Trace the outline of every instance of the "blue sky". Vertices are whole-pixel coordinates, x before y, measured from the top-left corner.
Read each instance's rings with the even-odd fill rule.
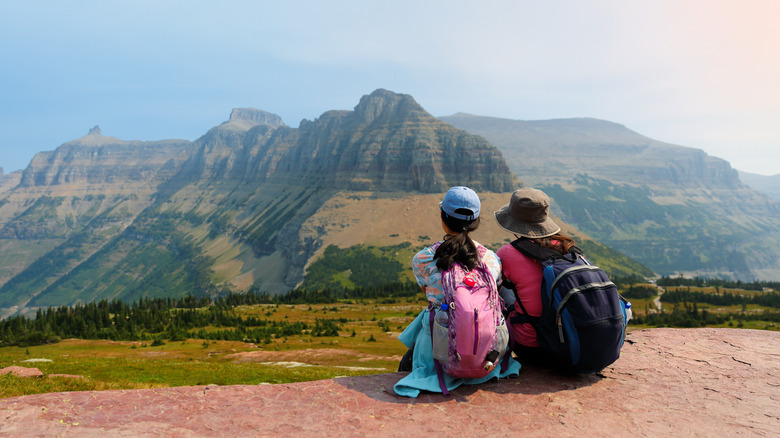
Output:
[[[100,125],[104,134],[126,140],[195,139],[228,118],[232,107],[255,107],[277,114],[292,127],[332,109],[353,109],[361,97],[380,87],[411,95],[431,114],[443,117],[457,112],[524,120],[576,117],[593,117],[616,122],[654,139],[697,148],[728,161],[739,170],[768,175],[780,174],[780,25],[780,2],[772,0],[726,1],[658,0],[651,2],[617,0],[503,1],[307,1],[285,2],[255,1],[0,1],[0,166],[7,172],[25,167],[36,152],[55,149],[60,144],[85,135],[91,126]]]

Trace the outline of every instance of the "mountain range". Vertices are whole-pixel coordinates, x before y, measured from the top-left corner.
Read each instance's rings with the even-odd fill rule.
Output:
[[[521,121],[458,114],[441,119],[455,126],[484,137],[502,151],[511,170],[526,183],[546,191],[554,200],[553,209],[562,219],[598,240],[647,265],[659,274],[670,275],[680,274],[730,278],[745,281],[780,278],[780,203],[764,194],[745,185],[729,163],[697,149],[669,144],[650,139],[615,123],[592,119],[572,119],[537,121]]]
[[[524,184],[542,188],[551,195],[557,219],[595,261],[614,275],[699,273],[740,278],[778,278],[778,203],[744,185],[729,164],[690,148],[654,142],[613,123],[589,119],[524,122],[457,114],[439,119],[426,112],[411,96],[380,89],[361,98],[354,110],[333,110],[292,129],[274,114],[251,108],[234,109],[227,121],[211,129],[197,140],[125,141],[103,135],[98,126],[83,137],[36,155],[24,171],[0,175],[0,317],[47,306],[107,299],[219,294],[223,291],[256,290],[276,294],[298,287],[361,287],[374,282],[410,279],[408,265],[414,251],[441,238],[438,201],[449,186],[467,185],[479,191],[485,213],[475,239],[494,248],[512,239],[488,214],[507,202],[512,191]],[[757,253],[766,261],[758,268],[747,263]]]

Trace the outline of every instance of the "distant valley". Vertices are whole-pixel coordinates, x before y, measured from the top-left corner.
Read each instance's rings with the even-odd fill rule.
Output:
[[[565,221],[598,240],[641,262],[660,274],[731,278],[744,281],[780,278],[780,202],[744,184],[736,171],[724,160],[709,156],[700,150],[652,140],[615,123],[593,119],[575,119],[536,121],[521,121],[458,114],[441,118],[455,126],[484,137],[502,151],[510,168],[525,183],[545,190],[553,199],[553,210]]]

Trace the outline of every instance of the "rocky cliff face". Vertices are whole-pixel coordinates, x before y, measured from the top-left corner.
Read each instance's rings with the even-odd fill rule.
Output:
[[[199,204],[192,206],[199,217],[215,220],[222,232],[250,248],[255,257],[263,259],[284,260],[286,271],[262,272],[255,275],[265,281],[265,287],[283,290],[296,286],[302,279],[304,267],[321,245],[322,237],[301,236],[301,225],[338,191],[363,191],[397,193],[440,193],[454,185],[469,185],[480,191],[507,192],[517,184],[499,152],[483,139],[452,127],[431,116],[411,96],[378,90],[361,99],[353,111],[329,111],[312,121],[303,121],[297,130],[277,123],[271,117],[253,118],[257,123],[227,130],[221,125],[196,141],[198,152],[184,165],[180,176],[181,186],[171,198],[186,205],[184,193],[207,192],[220,200],[217,205],[241,205],[240,209],[231,214]]]
[[[176,173],[191,150],[191,143],[181,139],[156,142],[124,141],[103,135],[96,125],[85,137],[63,144],[54,151],[38,153],[27,168],[0,179],[0,275],[0,308],[28,303],[31,297],[47,288],[97,253],[130,226],[140,212],[150,206],[161,183],[166,182]]]
[[[513,120],[476,116],[461,113],[440,118],[455,126],[486,138],[503,152],[511,169],[523,180],[545,182],[578,173],[584,173],[597,178],[605,178],[615,182],[676,187],[701,187],[735,189],[743,187],[737,173],[727,161],[709,155],[698,149],[668,144],[645,137],[618,124],[606,121],[586,118],[534,121]]]
[[[229,120],[211,129],[204,135],[195,141],[195,150],[183,167],[178,178],[188,181],[195,181],[199,179],[216,180],[234,179],[241,180],[249,170],[253,160],[261,151],[261,147],[267,140],[271,133],[280,128],[286,127],[279,116],[261,110],[250,108],[237,108],[232,110]]]
[[[23,254],[18,263],[0,272],[0,308],[58,305],[104,298],[136,299],[142,296],[168,296],[216,293],[220,287],[243,291],[253,287],[273,294],[286,291],[302,282],[305,267],[322,245],[324,235],[301,231],[303,224],[337,193],[386,197],[443,192],[451,185],[468,185],[482,192],[509,192],[518,184],[499,151],[482,138],[453,127],[431,116],[409,96],[378,90],[362,98],[353,111],[330,111],[293,129],[283,124],[279,116],[251,108],[233,109],[229,119],[195,141],[129,142],[102,135],[99,128],[50,152],[39,153],[23,173],[21,184],[0,201],[0,248],[7,254]],[[24,243],[38,236],[45,245],[36,246]]]
[[[235,127],[239,130],[245,131],[255,126],[262,125],[273,128],[277,128],[285,125],[279,116],[265,111],[253,108],[234,108],[231,112],[228,122],[222,124],[219,128],[224,129],[231,127]]]
[[[507,191],[514,187],[513,178],[499,151],[483,139],[446,125],[426,112],[409,95],[398,95],[385,90],[378,90],[370,95],[363,97],[353,112],[329,112],[313,122],[301,123],[296,140],[290,151],[275,167],[272,177],[297,178],[316,175],[329,186],[357,190],[441,192],[454,185],[469,185],[478,190],[498,192]]]
[[[353,111],[329,111],[313,121],[303,121],[298,129],[288,128],[266,116],[254,125],[240,125],[244,130],[237,129],[231,116],[230,131],[221,126],[214,129],[196,142],[200,147],[197,157],[186,169],[193,174],[210,174],[254,181],[313,181],[328,188],[357,190],[441,192],[454,185],[471,185],[477,190],[497,192],[507,191],[514,187],[515,181],[500,152],[482,138],[454,128],[429,115],[411,96],[398,94],[385,90],[379,90],[363,97]],[[238,162],[250,164],[236,169]]]
[[[191,151],[191,143],[183,140],[171,140],[155,142],[125,141],[102,135],[100,128],[96,126],[84,137],[64,144],[54,151],[37,153],[23,172],[20,185],[24,187],[72,184],[112,184],[130,181],[160,181],[167,180],[177,172],[181,164]]]

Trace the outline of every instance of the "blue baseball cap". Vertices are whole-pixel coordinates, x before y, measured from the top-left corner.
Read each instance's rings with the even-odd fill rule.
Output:
[[[447,215],[461,220],[472,221],[479,217],[480,209],[480,200],[478,195],[470,188],[461,186],[457,186],[449,189],[440,203],[440,207]],[[471,214],[464,214],[464,212],[456,213],[457,209],[465,209],[471,212]]]

